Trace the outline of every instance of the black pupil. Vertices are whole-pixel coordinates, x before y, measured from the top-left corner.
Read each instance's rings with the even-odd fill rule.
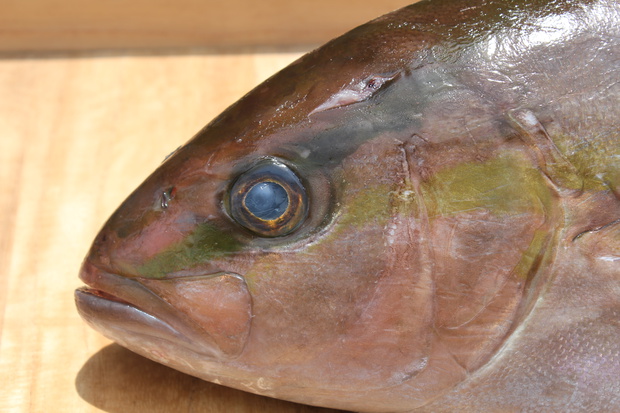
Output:
[[[262,182],[253,186],[247,194],[245,198],[245,205],[249,212],[260,219],[267,220],[277,219],[284,214],[288,207],[289,201],[286,191],[281,185],[273,182]]]

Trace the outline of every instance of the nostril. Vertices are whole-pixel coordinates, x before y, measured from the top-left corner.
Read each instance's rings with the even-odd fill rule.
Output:
[[[105,231],[101,231],[98,235],[93,243],[92,249],[93,253],[95,251],[99,251],[104,248],[108,241],[108,236],[106,232]]]
[[[160,208],[164,210],[168,208],[170,203],[174,198],[176,195],[176,187],[171,187],[162,192],[160,203]]]

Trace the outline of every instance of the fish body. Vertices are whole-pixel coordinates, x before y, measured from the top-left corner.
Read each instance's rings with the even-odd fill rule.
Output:
[[[215,119],[162,164],[114,213],[96,238],[79,275],[88,286],[75,291],[81,316],[98,331],[139,354],[203,379],[255,393],[310,404],[364,412],[447,411],[620,411],[620,146],[619,142],[620,4],[614,0],[535,1],[426,0],[369,22],[301,58],[263,83]]]

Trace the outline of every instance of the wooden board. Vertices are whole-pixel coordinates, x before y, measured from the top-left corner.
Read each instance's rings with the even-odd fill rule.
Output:
[[[168,412],[187,411],[220,413],[239,412],[326,412],[330,411],[254,396],[201,381],[146,360],[112,343],[88,327],[76,314],[72,291],[81,284],[77,277],[79,265],[99,227],[118,205],[171,151],[191,137],[199,128],[260,81],[300,55],[301,50],[251,50],[218,54],[203,49],[178,51],[174,54],[93,53],[0,59],[0,378],[0,412]]]
[[[357,0],[353,2],[349,0],[264,0],[260,1],[242,0],[108,0],[104,1],[64,0],[3,0],[0,4],[0,50],[63,50],[141,47],[217,46],[305,44],[322,43],[343,32],[382,14],[404,6],[413,1],[403,0]]]

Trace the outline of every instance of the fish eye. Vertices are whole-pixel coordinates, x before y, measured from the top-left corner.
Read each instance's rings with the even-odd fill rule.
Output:
[[[230,214],[235,221],[247,229],[263,237],[277,237],[289,234],[299,227],[306,217],[308,212],[308,203],[305,189],[299,177],[287,166],[274,160],[267,160],[255,166],[238,177],[231,188],[228,201]]]

